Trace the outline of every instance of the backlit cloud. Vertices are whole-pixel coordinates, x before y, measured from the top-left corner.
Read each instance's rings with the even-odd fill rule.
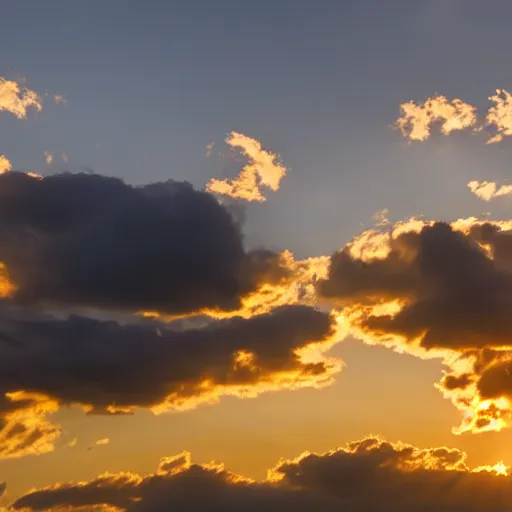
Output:
[[[468,187],[474,195],[485,201],[489,201],[495,198],[500,197],[512,195],[512,185],[506,185],[498,186],[495,182],[483,181],[482,182],[476,181],[472,181],[468,183]]]
[[[337,306],[353,334],[368,343],[377,343],[422,357],[440,357],[447,367],[447,377],[439,387],[464,414],[463,422],[457,432],[495,430],[512,424],[512,389],[505,375],[512,346],[512,326],[510,312],[512,305],[512,222],[495,223],[468,219],[452,223],[413,221],[396,225],[387,233],[370,230],[354,240],[332,258],[328,279],[319,282],[319,292]]]
[[[95,508],[103,511],[115,509],[130,512],[177,510],[197,511],[218,510],[229,512],[266,510],[272,512],[290,511],[309,512],[313,510],[333,511],[375,511],[418,512],[426,510],[452,512],[461,510],[506,512],[509,508],[512,497],[512,487],[507,467],[500,463],[495,466],[470,469],[467,465],[465,452],[444,447],[422,449],[399,443],[390,443],[374,437],[369,437],[323,454],[305,453],[295,459],[281,461],[269,471],[267,480],[257,481],[230,472],[221,464],[192,464],[190,454],[185,452],[162,460],[156,473],[143,476],[133,473],[104,474],[89,482],[64,483],[33,491],[18,499],[11,505],[13,510],[39,511],[80,510]]]
[[[240,149],[241,153],[248,159],[248,163],[244,166],[237,177],[231,180],[221,180],[212,178],[206,187],[207,191],[218,194],[250,201],[266,201],[261,189],[266,188],[276,192],[279,188],[280,182],[286,173],[286,168],[279,162],[277,155],[263,149],[261,143],[254,139],[237,132],[231,132],[225,142],[232,147]]]
[[[255,293],[265,284],[279,284],[289,271],[281,267],[282,257],[269,251],[245,251],[241,230],[228,209],[219,203],[211,193],[195,191],[188,183],[168,182],[136,187],[129,186],[118,179],[86,174],[60,174],[38,179],[23,173],[10,172],[0,175],[0,232],[2,236],[0,258],[7,266],[11,279],[16,285],[15,299],[28,303],[51,304],[64,308],[72,305],[114,310],[139,311],[154,311],[171,314],[189,314],[204,310],[234,311],[240,309],[242,299]]]
[[[0,395],[7,398],[0,405],[0,418],[6,418],[0,425],[0,457],[40,453],[51,449],[49,442],[58,436],[59,431],[47,423],[43,418],[61,406],[77,405],[90,414],[129,414],[140,408],[147,408],[157,414],[169,411],[182,411],[204,404],[217,402],[221,396],[254,397],[264,392],[307,387],[322,387],[330,384],[334,375],[341,370],[341,362],[324,355],[338,339],[335,319],[330,315],[305,306],[290,306],[247,319],[238,317],[224,320],[209,320],[202,327],[190,328],[148,320],[129,325],[74,316],[62,321],[48,315],[31,316],[6,302],[0,319]],[[37,430],[37,436],[18,429],[20,424]],[[24,437],[13,444],[11,432]]]
[[[450,101],[445,96],[437,96],[429,98],[421,104],[416,104],[413,100],[400,105],[401,117],[398,118],[395,125],[401,132],[403,136],[412,141],[425,141],[430,137],[432,125],[439,123],[441,134],[448,135],[455,131],[470,128],[475,126],[477,121],[476,107],[464,102],[459,99],[454,99]]]
[[[0,77],[0,112],[3,111],[8,112],[20,119],[26,118],[28,109],[32,108],[40,112],[42,108],[42,99],[36,92],[22,86],[16,82]]]

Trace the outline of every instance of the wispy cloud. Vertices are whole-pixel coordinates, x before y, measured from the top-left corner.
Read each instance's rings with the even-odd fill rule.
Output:
[[[52,98],[54,98],[54,102],[57,104],[61,104],[66,105],[68,104],[68,100],[62,95],[61,94],[57,94]]]
[[[488,181],[470,181],[467,186],[471,191],[476,196],[485,201],[489,201],[495,198],[500,197],[512,195],[512,185],[503,185],[498,187],[497,183]]]
[[[266,200],[261,188],[267,188],[273,191],[278,191],[282,179],[286,174],[287,170],[278,160],[278,155],[263,149],[261,143],[254,139],[237,132],[231,132],[225,142],[233,148],[238,148],[249,161],[242,169],[237,177],[231,180],[211,179],[205,189],[210,192],[250,201],[257,201],[261,202]]]
[[[32,108],[40,112],[42,108],[42,99],[36,92],[27,88],[21,86],[17,82],[0,77],[0,111],[5,111],[10,113],[20,119],[27,118],[27,109]]]
[[[400,108],[402,115],[395,121],[395,127],[399,129],[404,137],[412,141],[426,141],[430,136],[433,123],[440,123],[440,130],[442,134],[448,135],[454,131],[466,129],[475,126],[477,120],[476,107],[464,102],[459,99],[454,99],[450,101],[445,96],[435,96],[426,100],[423,104],[418,104],[413,101],[401,104]]]
[[[54,161],[54,157],[52,152],[48,151],[46,151],[44,152],[46,164],[48,165],[52,165]]]
[[[95,443],[95,445],[101,446],[108,445],[110,443],[110,439],[108,438],[104,438],[97,440]]]

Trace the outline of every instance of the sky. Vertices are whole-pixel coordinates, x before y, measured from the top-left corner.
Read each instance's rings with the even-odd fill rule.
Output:
[[[496,511],[506,510],[512,447],[512,325],[507,315],[512,305],[512,187],[509,181],[512,127],[512,69],[507,63],[512,5],[505,0],[400,0],[235,2],[231,0],[42,2],[5,0],[0,18],[0,177],[0,439],[0,503],[7,510],[165,510],[204,510],[205,502],[229,510],[378,510],[375,503],[392,500],[399,511],[427,504],[434,510],[479,510],[493,498]]]

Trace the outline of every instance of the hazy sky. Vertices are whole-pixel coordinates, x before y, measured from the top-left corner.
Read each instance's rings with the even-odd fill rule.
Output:
[[[244,203],[246,221],[243,227],[246,247],[293,251],[297,259],[332,254],[374,223],[373,214],[387,208],[391,223],[419,215],[429,220],[448,221],[490,213],[490,219],[509,220],[512,199],[504,196],[485,203],[467,188],[470,181],[492,181],[506,186],[510,172],[510,141],[487,145],[485,133],[466,130],[443,136],[435,126],[429,139],[422,142],[406,140],[394,126],[402,104],[411,100],[419,104],[438,94],[473,104],[484,118],[496,89],[512,89],[512,68],[509,63],[512,4],[506,0],[362,0],[272,1],[192,0],[146,1],[118,0],[77,2],[50,0],[44,2],[4,0],[0,15],[0,77],[20,83],[45,96],[41,112],[30,112],[25,120],[0,111],[0,150],[12,163],[13,169],[47,176],[63,171],[95,173],[122,178],[127,184],[140,185],[167,180],[188,181],[199,190],[212,178],[233,178],[239,170],[224,140],[235,131],[260,142],[266,150],[278,154],[287,171],[277,192],[266,192],[266,202]],[[511,430],[454,436],[450,430],[461,422],[461,413],[433,386],[443,376],[440,360],[427,361],[382,347],[371,347],[349,337],[331,351],[346,364],[329,388],[266,393],[254,399],[222,398],[219,404],[202,406],[191,411],[155,416],[144,409],[133,416],[84,415],[79,409],[62,408],[52,419],[64,430],[54,453],[0,460],[0,481],[7,481],[9,499],[34,488],[60,481],[90,480],[103,471],[129,470],[144,474],[155,470],[159,459],[189,449],[195,462],[221,461],[233,472],[260,479],[280,457],[291,458],[306,450],[323,452],[370,434],[423,447],[447,445],[467,451],[470,467],[502,461],[512,465]],[[66,97],[66,105],[51,100],[57,94]],[[45,151],[54,155],[52,163],[45,162]],[[93,443],[107,437],[111,442],[97,446]],[[76,446],[64,445],[77,438]]]

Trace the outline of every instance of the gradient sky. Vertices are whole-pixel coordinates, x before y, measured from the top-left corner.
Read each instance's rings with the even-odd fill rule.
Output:
[[[243,2],[231,0],[136,1],[122,0],[75,2],[51,0],[4,1],[0,17],[0,76],[19,81],[24,76],[28,87],[40,92],[65,95],[67,106],[47,102],[43,110],[23,121],[4,114],[0,121],[0,152],[9,156],[14,168],[47,175],[63,170],[77,171],[88,169],[139,185],[167,179],[186,180],[201,189],[210,178],[233,174],[223,155],[225,134],[233,130],[253,137],[280,156],[289,171],[277,193],[269,193],[266,203],[247,205],[246,245],[294,252],[298,258],[332,253],[372,224],[375,212],[388,207],[391,221],[422,215],[427,219],[450,220],[491,212],[491,218],[502,219],[511,214],[508,197],[486,204],[470,193],[466,185],[470,180],[491,180],[506,184],[510,171],[510,143],[486,146],[476,134],[456,133],[446,138],[435,132],[427,142],[410,144],[391,126],[399,115],[399,104],[411,100],[419,102],[436,93],[463,99],[485,111],[496,88],[512,87],[509,45],[512,4],[506,0],[439,0],[275,1]],[[0,461],[0,481],[8,480],[10,496],[61,480],[86,480],[103,471],[151,471],[160,457],[188,449],[196,461],[222,460],[233,471],[260,478],[279,457],[292,457],[304,450],[324,451],[370,433],[423,446],[448,444],[468,451],[471,465],[494,463],[499,458],[512,465],[512,432],[454,436],[449,430],[460,421],[460,413],[432,386],[442,375],[439,361],[425,361],[348,339],[334,349],[347,365],[330,389],[269,393],[250,401],[224,397],[219,405],[157,417],[143,411],[132,417],[86,417],[79,411],[62,410],[55,418],[64,428],[63,443],[77,437],[77,446],[41,456]],[[87,449],[96,439],[110,437],[110,445]],[[56,154],[53,165],[45,164],[45,150]],[[206,158],[206,146],[215,141],[213,156]],[[64,152],[68,164],[57,157]]]

